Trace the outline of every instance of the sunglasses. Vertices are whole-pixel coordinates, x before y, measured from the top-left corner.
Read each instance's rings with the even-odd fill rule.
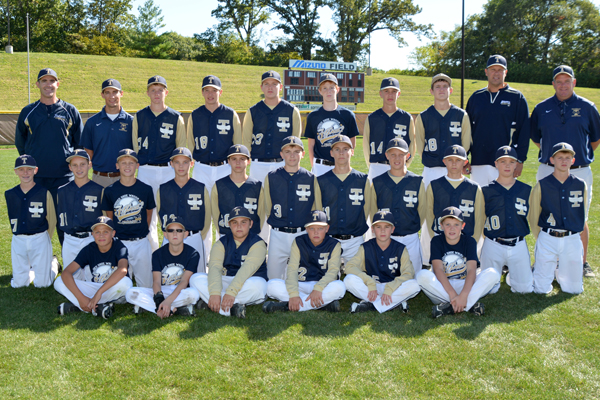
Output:
[[[166,232],[171,233],[177,232],[178,233],[183,233],[184,231],[184,229],[167,229]]]

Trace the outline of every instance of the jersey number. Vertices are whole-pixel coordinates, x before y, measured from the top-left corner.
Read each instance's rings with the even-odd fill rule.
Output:
[[[163,227],[166,227],[168,220],[172,218],[175,218],[175,216],[174,214],[168,215],[164,214],[162,220],[163,218]]]
[[[262,141],[263,135],[262,133],[257,133],[259,134],[252,134],[252,145],[260,145]]]
[[[10,222],[12,226],[12,232],[16,232],[17,230],[18,219],[11,219]]]
[[[556,226],[556,223],[555,218],[554,218],[552,213],[551,212],[546,222],[552,226]]]
[[[203,136],[199,138],[198,137],[194,137],[196,150],[205,149],[206,149],[208,140],[209,139],[205,136]]]
[[[281,205],[277,204],[276,203],[273,207],[275,217],[280,218],[282,218]]]
[[[301,281],[305,281],[306,279],[305,274],[306,276],[307,270],[305,267],[300,267],[298,270],[298,280]]]
[[[426,145],[424,151],[429,151],[433,152],[437,151],[437,144],[436,139],[433,138],[428,140]]]
[[[59,216],[60,222],[60,226],[62,227],[67,226],[68,222],[67,221],[67,214],[65,213],[60,213]]]
[[[380,142],[380,143],[376,150],[375,147],[375,142],[371,142],[370,144],[371,150],[371,155],[378,154],[382,154],[383,150],[383,142]]]
[[[148,149],[148,137],[144,138],[143,144],[142,142],[142,138],[140,137],[138,137],[138,147],[141,148]]]
[[[486,221],[485,225],[485,229],[489,231],[492,230],[496,230],[500,229],[500,221],[498,216],[494,215],[487,218]]]

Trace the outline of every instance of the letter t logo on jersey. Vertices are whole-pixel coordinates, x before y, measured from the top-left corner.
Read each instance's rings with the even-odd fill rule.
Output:
[[[44,212],[43,203],[41,202],[31,202],[30,204],[29,211],[32,215],[31,214],[32,218],[40,218],[42,213]]]
[[[582,196],[583,195],[582,191],[571,191],[570,193],[569,202],[573,203],[572,204],[572,207],[580,207],[584,200]]]
[[[361,205],[361,201],[363,201],[364,197],[362,194],[363,193],[363,189],[352,189],[350,190],[351,194],[349,195],[349,199],[352,200],[352,205]]]
[[[231,128],[231,127],[229,124],[229,120],[224,119],[220,119],[217,121],[218,123],[216,127],[217,127],[219,134],[223,135],[227,135]]]
[[[407,209],[408,208],[414,208],[415,205],[418,201],[417,193],[416,191],[406,190],[403,199],[405,201]]]
[[[173,124],[163,123],[161,128],[160,129],[161,135],[162,133],[161,138],[168,139],[170,139],[174,132],[174,126]]]
[[[449,129],[451,133],[451,137],[459,137],[461,132],[462,132],[461,123],[459,122],[454,121],[450,123],[450,127]]]
[[[474,212],[474,206],[473,208],[474,202],[470,200],[461,199],[461,204],[459,207],[464,217],[470,217],[472,212]]]
[[[298,184],[296,193],[299,197],[299,201],[307,201],[309,200],[309,196],[311,196],[310,185],[299,185]]]
[[[405,137],[407,133],[406,125],[396,124],[394,129],[393,130],[394,135],[396,135],[396,137]]]
[[[523,199],[517,198],[516,200],[515,207],[518,211],[517,212],[518,215],[522,215],[523,216],[527,215],[527,210],[526,201]]]
[[[279,117],[278,120],[278,122],[276,123],[279,128],[279,132],[287,132],[291,125],[290,125],[289,121],[289,117]]]
[[[83,204],[86,208],[85,207],[85,211],[92,212],[94,212],[95,209],[98,205],[97,200],[97,196],[94,196],[86,195],[84,199]]]
[[[187,202],[190,207],[191,205],[190,210],[200,210],[200,207],[203,203],[202,199],[202,195],[196,194],[190,194]]]
[[[245,199],[244,208],[246,208],[249,212],[250,214],[254,214],[257,209],[257,199],[255,198],[247,198]]]

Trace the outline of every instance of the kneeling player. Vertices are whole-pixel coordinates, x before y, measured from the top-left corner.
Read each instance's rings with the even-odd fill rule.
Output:
[[[320,308],[327,311],[340,312],[339,299],[343,298],[346,290],[343,282],[338,279],[342,252],[340,243],[335,239],[327,235],[329,228],[326,215],[323,211],[312,211],[310,220],[305,226],[307,233],[295,238],[292,245],[290,258],[287,268],[286,280],[278,279],[270,279],[267,286],[267,295],[281,302],[266,301],[263,306],[263,311],[267,313],[278,311],[305,311]]]
[[[198,251],[183,241],[189,234],[180,217],[174,216],[165,225],[164,235],[169,242],[152,253],[153,288],[136,287],[129,289],[126,295],[126,300],[135,306],[134,313],[139,313],[141,308],[157,314],[161,319],[166,318],[174,314],[195,316],[193,305],[199,300],[199,294],[196,289],[188,287],[190,277],[197,272],[199,262],[201,258]]]
[[[356,255],[351,259],[346,268],[348,274],[344,280],[347,290],[363,301],[359,303],[353,303],[351,307],[351,313],[376,310],[382,313],[396,307],[401,304],[404,312],[409,311],[406,301],[416,296],[420,290],[418,285],[414,278],[414,269],[405,245],[392,239],[391,236],[395,228],[395,221],[392,213],[383,209],[374,214],[372,228],[375,237],[361,245]]]
[[[54,283],[54,288],[70,301],[58,305],[58,312],[61,316],[67,313],[81,311],[90,312],[95,316],[101,316],[106,320],[113,314],[114,308],[113,302],[122,302],[126,293],[132,286],[132,280],[127,276],[128,264],[128,250],[118,239],[114,239],[115,234],[114,225],[110,218],[103,216],[97,218],[96,222],[92,227],[92,234],[95,240],[82,249],[76,257],[74,261],[70,263]],[[73,275],[77,273],[81,267],[85,280],[75,279]]]
[[[500,274],[493,268],[488,268],[476,274],[477,262],[477,243],[475,239],[462,233],[465,226],[462,216],[462,212],[456,207],[446,207],[438,219],[444,235],[438,235],[431,239],[431,259],[432,271],[424,269],[417,274],[417,280],[422,290],[431,300],[435,305],[431,311],[434,318],[447,314],[469,311],[477,315],[484,315],[484,305],[477,300],[488,294],[500,280]]]
[[[266,253],[267,249],[265,242],[256,234],[250,231],[252,224],[251,214],[245,207],[236,207],[230,212],[229,225],[231,232],[223,236],[212,247],[208,266],[209,270],[208,274],[202,273],[194,274],[190,279],[190,286],[198,290],[202,301],[206,302],[211,310],[226,316],[234,315],[239,318],[245,318],[246,305],[261,304],[264,300],[266,295],[267,283]]]

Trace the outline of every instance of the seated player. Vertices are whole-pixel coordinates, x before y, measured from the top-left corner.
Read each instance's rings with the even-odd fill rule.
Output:
[[[340,243],[327,234],[329,227],[325,213],[317,210],[312,211],[310,221],[305,226],[307,233],[299,236],[294,239],[288,264],[286,280],[278,279],[269,280],[267,287],[267,295],[281,302],[268,301],[263,304],[263,312],[268,313],[278,311],[305,311],[319,308],[327,311],[336,312],[340,311],[339,299],[343,298],[346,291],[343,282],[338,279],[342,252]]]
[[[423,268],[417,275],[417,280],[422,290],[435,305],[432,309],[432,314],[434,318],[444,315],[468,311],[477,315],[484,315],[484,304],[479,302],[480,298],[488,294],[500,280],[500,274],[493,268],[484,269],[477,275],[477,243],[472,237],[463,233],[465,225],[460,209],[453,207],[446,207],[438,218],[443,234],[433,237],[431,241],[431,259],[432,271]]]
[[[153,288],[133,287],[127,291],[126,301],[134,305],[134,313],[138,314],[143,309],[155,313],[162,319],[166,318],[174,314],[195,316],[194,306],[200,297],[197,290],[188,286],[190,277],[197,272],[200,256],[199,252],[189,245],[184,243],[184,239],[189,235],[182,220],[179,216],[174,216],[166,223],[164,234],[169,242],[152,253]]]
[[[28,286],[32,281],[35,287],[47,287],[51,285],[58,273],[58,262],[53,260],[51,239],[56,223],[53,199],[49,191],[41,185],[35,184],[34,177],[38,170],[36,160],[31,155],[22,155],[16,158],[14,170],[20,181],[20,184],[5,192],[7,211],[13,235],[11,243],[11,256],[13,275],[10,285],[14,288]]]
[[[530,232],[527,216],[530,209],[529,202],[531,186],[517,180],[514,175],[518,162],[516,149],[510,146],[502,146],[497,150],[495,165],[498,172],[498,178],[482,188],[485,201],[485,211],[486,217],[484,227],[485,238],[481,254],[481,268],[494,268],[501,276],[503,265],[508,266],[509,274],[506,278],[506,282],[511,286],[512,292],[521,293],[530,293],[533,289],[533,278],[529,251],[525,239]],[[496,293],[500,287],[499,283],[490,293]]]
[[[265,259],[267,250],[265,242],[256,234],[250,231],[252,224],[251,216],[248,210],[243,207],[236,207],[230,211],[229,223],[231,232],[223,236],[212,246],[208,267],[209,273],[195,273],[190,279],[190,286],[199,291],[201,300],[208,304],[208,308],[225,316],[233,315],[239,318],[245,318],[246,310],[246,305],[260,304],[265,300],[267,285],[267,271]],[[198,308],[203,308],[204,304],[199,303]]]
[[[417,295],[420,289],[415,277],[414,269],[407,249],[405,245],[390,238],[395,228],[395,220],[392,212],[381,210],[374,214],[372,228],[375,237],[362,244],[357,253],[346,266],[347,275],[344,280],[347,290],[360,299],[360,303],[352,303],[350,313],[372,311],[377,310],[380,314],[401,305],[404,312],[408,312],[408,306],[407,301]]]
[[[533,271],[533,288],[535,293],[550,293],[552,289],[552,282],[555,277],[563,292],[578,294],[583,292],[583,277],[581,272],[583,263],[583,245],[580,236],[586,220],[587,188],[585,181],[571,174],[571,167],[575,161],[575,152],[570,144],[561,142],[553,146],[550,161],[554,166],[554,172],[539,181],[531,192],[529,222],[534,236],[537,240],[535,250],[535,261]]]
[[[95,240],[82,249],[73,261],[65,269],[61,275],[54,283],[54,288],[70,301],[58,305],[58,314],[63,315],[69,313],[83,311],[107,319],[111,317],[114,311],[114,303],[123,303],[126,292],[132,287],[132,280],[127,276],[128,264],[128,251],[122,242],[114,238],[115,234],[113,221],[108,217],[100,216],[92,227],[92,234]],[[81,268],[83,272],[83,279],[74,278]]]

